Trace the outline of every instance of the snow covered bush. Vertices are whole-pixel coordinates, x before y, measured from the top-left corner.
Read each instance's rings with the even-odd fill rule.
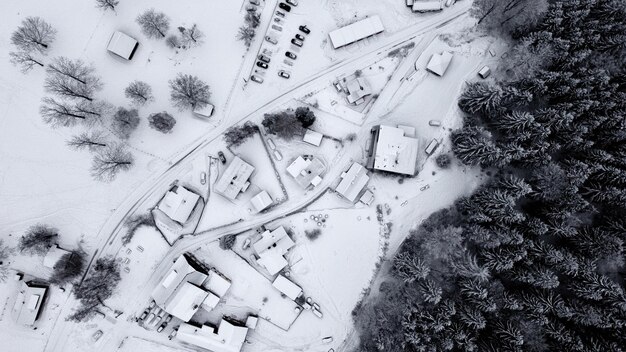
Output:
[[[150,127],[160,132],[164,133],[168,133],[172,130],[176,123],[176,120],[171,115],[164,111],[159,113],[151,114],[148,118]]]
[[[117,133],[120,138],[127,139],[129,138],[131,133],[138,127],[140,121],[137,109],[130,109],[130,110],[120,107],[117,111],[113,116],[111,123],[111,127],[115,133]]]
[[[451,159],[449,154],[441,154],[437,156],[435,160],[438,167],[445,169],[449,168],[449,167],[451,163]]]

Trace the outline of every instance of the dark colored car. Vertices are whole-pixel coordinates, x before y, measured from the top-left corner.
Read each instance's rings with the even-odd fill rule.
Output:
[[[303,42],[302,41],[295,38],[291,39],[291,41],[293,45],[299,46],[297,47],[301,47],[303,46]]]
[[[298,56],[293,53],[289,51],[288,50],[285,54],[285,56],[286,56],[291,59],[294,60],[297,58],[297,57]]]
[[[279,8],[287,12],[290,12],[291,8],[291,6],[286,4],[287,3],[280,3],[279,6]]]
[[[257,61],[256,66],[261,67],[261,68],[266,69],[268,68],[268,64],[261,61]]]
[[[270,63],[270,58],[267,56],[262,54],[260,55],[259,55],[258,59],[263,62],[268,63]]]
[[[276,15],[284,18],[285,17],[285,13],[284,13],[280,11],[276,11],[275,15],[276,13]]]
[[[218,157],[223,164],[225,164],[226,163],[226,159],[224,153],[221,151],[218,152]]]
[[[299,30],[305,33],[306,34],[310,34],[310,29],[305,25],[301,25],[300,27],[299,25]]]
[[[280,70],[278,73],[279,76],[283,78],[288,79],[290,78],[290,74],[287,72],[283,70]]]
[[[304,41],[305,39],[305,37],[304,36],[300,34],[296,34],[295,37],[297,39],[301,41]]]

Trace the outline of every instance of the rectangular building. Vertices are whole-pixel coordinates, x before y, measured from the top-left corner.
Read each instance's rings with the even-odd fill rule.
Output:
[[[302,292],[302,288],[297,285],[282,275],[279,275],[274,281],[272,285],[278,290],[284,294],[290,299],[295,301],[299,297]]]
[[[306,157],[299,156],[287,167],[287,171],[303,189],[310,185],[317,186],[321,181],[321,175],[325,168],[319,159],[312,156],[304,156]]]
[[[30,281],[28,282],[22,282],[13,307],[13,315],[16,323],[21,325],[32,326],[39,317],[44,300],[48,287],[47,285]]]
[[[417,12],[430,12],[439,11],[443,10],[443,2],[440,0],[435,0],[419,1],[417,0],[413,2],[412,7],[412,11]]]
[[[335,30],[329,33],[330,40],[334,48],[336,49],[355,42],[384,31],[384,27],[379,16],[375,15]]]
[[[259,257],[257,263],[267,269],[270,275],[275,275],[288,265],[288,263],[284,256],[295,244],[282,226],[272,231],[267,230],[263,234],[260,240],[253,244],[253,248],[255,252]]]
[[[250,185],[249,179],[251,176],[255,168],[237,156],[235,156],[220,179],[216,183],[214,187],[215,191],[229,199],[234,200],[240,192],[245,192]]]
[[[418,139],[405,136],[405,129],[389,126],[379,125],[372,128],[371,132],[372,136],[367,165],[368,169],[378,170],[407,175],[414,175],[416,171],[418,143]]]
[[[217,329],[207,325],[198,326],[190,324],[181,324],[178,330],[176,337],[181,342],[202,348],[209,351],[216,352],[238,352],[241,350],[249,329],[245,327],[234,325],[223,319],[222,319]]]
[[[177,222],[182,225],[188,220],[199,199],[199,195],[181,186],[174,186],[171,190],[166,193],[164,197],[160,202],[157,207],[160,210],[172,220]]]
[[[369,180],[366,169],[360,164],[355,162],[351,166],[347,172],[342,173],[341,177],[341,181],[335,190],[344,197],[353,203],[355,201]]]

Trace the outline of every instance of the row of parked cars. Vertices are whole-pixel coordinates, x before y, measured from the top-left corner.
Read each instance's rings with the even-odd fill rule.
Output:
[[[157,306],[156,307],[156,303],[153,299],[148,306],[143,312],[137,320],[141,324],[146,328],[152,328],[157,327],[156,330],[159,333],[163,331],[166,328],[173,318],[172,314],[167,314],[164,310]],[[178,327],[176,327],[168,337],[171,340],[176,334]]]

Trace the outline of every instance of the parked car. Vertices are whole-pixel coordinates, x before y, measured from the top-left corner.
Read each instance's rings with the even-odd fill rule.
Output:
[[[288,79],[290,78],[290,74],[287,72],[283,70],[280,70],[278,73],[279,76],[283,78]]]
[[[276,146],[272,139],[270,138],[268,138],[267,140],[268,146],[269,144],[270,149],[274,150],[276,147]]]
[[[244,250],[248,248],[249,247],[251,243],[251,239],[250,238],[246,238],[243,243],[242,245],[242,249]]]
[[[310,34],[311,31],[310,30],[306,25],[301,25],[300,27],[299,25],[299,30],[305,33],[306,34]]]
[[[292,40],[291,38],[291,43],[299,47],[302,47],[303,46],[303,42],[302,41],[295,38],[293,38]]]
[[[296,0],[286,0],[286,3],[290,5],[295,7],[296,6],[298,5],[298,1]]]
[[[129,267],[125,267],[124,270],[125,273],[130,273],[130,268]]]
[[[132,253],[132,249],[129,248],[126,250],[126,254],[129,255]]]
[[[276,160],[281,161],[283,158],[281,153],[277,150],[274,151],[274,155],[276,159]]]
[[[200,181],[202,185],[205,185],[206,183],[206,172],[202,172],[200,176]]]
[[[285,54],[285,56],[286,56],[291,59],[294,60],[297,58],[297,57],[298,56],[293,53],[289,51],[288,50]]]
[[[256,64],[256,66],[260,67],[264,69],[267,69],[269,67],[268,64],[261,61],[257,61]]]
[[[97,330],[92,336],[93,341],[97,341],[102,337],[103,333],[103,331],[101,330]]]
[[[170,340],[176,336],[179,326],[176,326],[173,330],[168,336],[169,341]]]
[[[138,319],[139,321],[143,321],[148,315],[149,310],[145,310],[145,312],[144,310]]]
[[[291,8],[291,6],[284,3],[280,3],[279,6],[279,8],[287,12],[290,12]]]
[[[282,27],[281,27],[277,25],[274,24],[270,27],[273,29],[280,32],[281,30],[282,32]]]
[[[292,61],[288,59],[284,59],[283,62],[285,64],[289,66],[293,66],[293,61]]]
[[[274,16],[273,21],[279,24],[282,24],[284,22],[281,18],[275,17]]]
[[[224,153],[221,151],[218,152],[218,157],[220,161],[221,161],[223,165],[224,164],[226,163],[226,159]]]
[[[264,79],[255,75],[253,75],[249,78],[253,81],[259,83],[263,83]]]
[[[164,321],[167,323],[169,323],[173,318],[173,317],[170,313],[165,319]]]
[[[295,38],[301,41],[304,41],[305,39],[306,38],[302,35],[298,33],[296,35],[295,33]]]
[[[341,85],[340,85],[339,81],[335,81],[333,84],[333,85],[337,91],[337,92],[341,92],[343,90]]]
[[[249,1],[251,4],[259,6],[260,5],[260,1],[258,0],[249,0]]]
[[[145,249],[141,246],[139,245],[136,247],[139,252],[143,252],[144,250]]]
[[[274,38],[268,35],[269,36],[265,36],[265,40],[270,43],[275,45],[276,44],[279,42]]]
[[[285,13],[277,10],[275,13],[276,15],[284,18],[285,17]]]
[[[261,55],[260,54],[258,58],[261,62],[262,61],[266,63],[270,63],[270,58],[267,56],[262,54]]]
[[[257,8],[255,7],[257,6],[251,5],[247,5],[246,7],[246,11],[251,12],[255,12]]]
[[[123,264],[129,264],[130,262],[130,258],[126,257],[125,259],[124,257]]]
[[[159,333],[163,331],[167,326],[168,324],[167,322],[163,322],[157,329],[158,334]]]

